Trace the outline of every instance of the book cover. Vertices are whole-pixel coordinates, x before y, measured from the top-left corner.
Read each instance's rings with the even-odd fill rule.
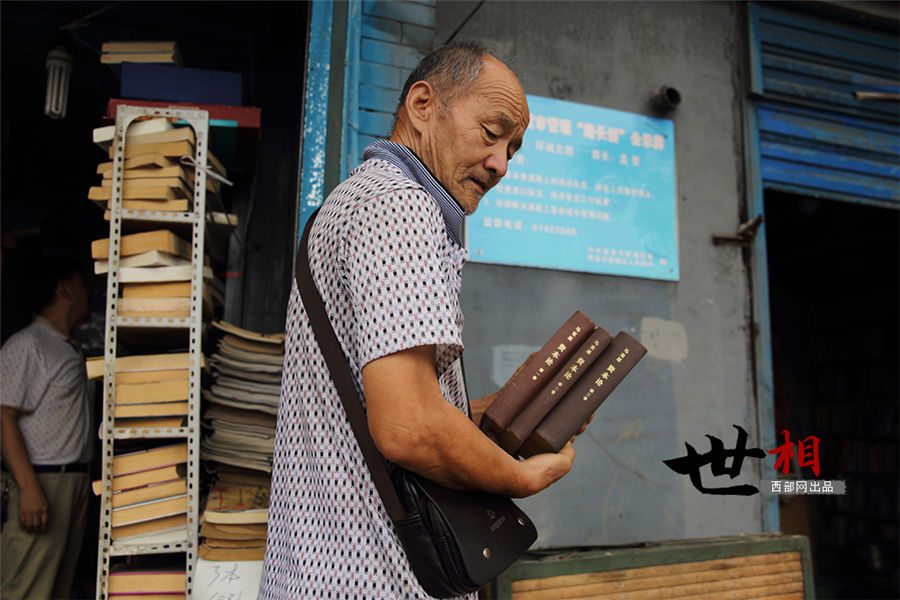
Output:
[[[193,265],[180,265],[176,266],[154,267],[119,267],[119,281],[124,283],[143,282],[160,282],[183,281],[190,281],[192,277]],[[214,277],[211,267],[203,266],[203,277],[210,280]]]
[[[101,46],[101,53],[134,52],[160,52],[173,51],[177,50],[177,41],[114,41],[104,42]]]
[[[597,327],[562,368],[534,397],[522,410],[500,437],[500,444],[506,451],[514,456],[525,440],[551,410],[566,394],[579,379],[601,355],[613,338],[603,327]]]
[[[234,485],[229,486],[220,485],[210,488],[204,512],[204,522],[219,524],[233,524],[266,523],[268,518],[269,494],[269,489],[263,487]]]
[[[114,477],[186,462],[187,458],[187,443],[181,443],[161,446],[115,455],[113,461],[111,473]]]
[[[121,205],[124,210],[159,211],[180,212],[188,212],[192,210],[192,199],[182,198],[184,199],[162,200],[123,200]],[[108,207],[108,200],[94,200],[95,204],[100,208],[104,209]],[[108,215],[108,209],[104,214],[105,220],[109,220]]]
[[[142,119],[133,121],[128,127],[126,140],[133,135],[138,135],[142,133],[151,133],[163,131],[174,128],[174,125],[166,118],[151,118],[149,119]],[[116,125],[107,125],[95,128],[92,130],[93,142],[99,146],[105,151],[115,138]]]
[[[588,419],[646,353],[646,348],[630,335],[624,332],[619,332],[584,375],[577,381],[569,391],[552,409],[528,437],[517,452],[525,458],[544,452],[558,452]]]
[[[186,416],[172,416],[168,417],[127,418],[115,419],[113,425],[114,429],[133,431],[139,429],[166,429],[177,428],[186,426],[187,422]]]
[[[111,501],[113,508],[120,508],[149,501],[186,494],[186,481],[183,477],[171,481],[156,483],[129,490],[125,490],[118,492],[113,492]]]
[[[236,540],[267,539],[267,523],[233,523],[229,524],[225,523],[212,523],[205,521],[201,524],[200,535],[207,538],[214,538],[222,540]]]
[[[189,259],[191,258],[191,244],[177,236],[172,231],[165,229],[122,235],[120,245],[120,256],[124,257],[139,254],[153,250],[158,250]],[[92,259],[109,259],[109,238],[103,238],[92,242],[91,247]]]
[[[265,559],[266,546],[232,548],[215,547],[205,543],[200,545],[198,553],[198,557],[206,560],[217,561],[261,561]]]
[[[187,415],[189,409],[188,402],[154,402],[152,403],[115,405],[113,413],[115,419],[137,417],[149,417],[182,416]]]
[[[189,380],[170,380],[166,381],[139,383],[116,383],[115,390],[115,401],[116,405],[149,403],[152,402],[164,402],[187,401],[189,394]]]
[[[120,285],[123,298],[150,298],[173,297],[191,297],[191,282],[148,282],[146,283],[128,283]]]
[[[184,478],[186,474],[186,469],[183,463],[179,464],[178,463],[164,466],[119,476],[112,477],[111,487],[113,492],[133,489],[155,483],[160,483],[174,480],[180,478]],[[98,479],[92,482],[92,490],[95,495],[100,495],[102,491],[102,479]]]
[[[182,494],[176,496],[153,499],[139,503],[112,509],[111,515],[111,523],[113,527],[127,525],[187,512],[187,494]]]
[[[119,267],[173,266],[190,264],[191,261],[185,258],[162,251],[158,250],[152,250],[139,254],[121,257],[119,261]],[[94,270],[95,274],[103,274],[108,272],[109,263],[108,259],[100,259],[94,261]]]
[[[167,353],[143,355],[121,356],[116,358],[116,373],[124,372],[145,371],[176,369],[190,369],[190,354],[187,352],[179,353]]]
[[[163,535],[170,540],[187,540],[187,515],[183,513],[155,519],[111,528],[111,537],[117,541],[127,541],[134,544],[149,542],[148,536],[159,536]]]
[[[147,152],[124,160],[123,167],[126,171],[139,168],[154,168],[173,167],[180,166],[179,160],[163,156],[163,155],[156,152]],[[96,172],[110,178],[113,166],[113,160],[107,162],[99,163]]]
[[[185,155],[194,157],[194,144],[188,140],[183,140],[171,142],[139,143],[128,144],[126,139],[124,151],[124,158],[126,159],[146,154],[157,153],[164,156],[177,159]],[[108,151],[108,157],[114,160],[114,154],[115,146],[111,145]]]
[[[109,573],[107,590],[110,595],[129,593],[157,594],[162,593],[185,593],[187,580],[184,570],[171,570],[159,571],[159,567],[137,568],[131,565],[123,565],[122,568],[111,568]]]
[[[482,430],[495,441],[499,442],[504,432],[536,393],[543,388],[573,354],[595,328],[594,324],[582,311],[576,311],[525,364],[523,368],[506,383],[498,392],[494,400],[484,413],[481,423]]]

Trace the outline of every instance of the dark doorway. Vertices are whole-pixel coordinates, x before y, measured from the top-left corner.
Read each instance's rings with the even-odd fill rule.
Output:
[[[898,456],[898,407],[900,403],[898,335],[900,324],[900,211],[851,203],[767,191],[765,204],[775,395],[776,427],[779,444],[783,441],[782,431],[788,429],[794,442],[813,434],[820,439],[821,480],[846,480],[846,496],[784,496],[780,498],[781,531],[809,535],[813,552],[817,598],[898,598]],[[808,467],[793,475],[800,479],[817,479]]]
[[[291,279],[309,2],[61,2],[8,0],[0,4],[2,31],[2,243],[2,276],[0,306],[0,343],[33,319],[27,299],[29,265],[34,252],[74,256],[91,272],[90,241],[108,236],[110,230],[101,210],[87,199],[89,186],[98,185],[97,164],[107,158],[92,142],[92,130],[105,124],[108,99],[121,97],[117,71],[100,62],[100,49],[106,41],[176,40],[186,67],[224,71],[241,74],[243,105],[261,109],[261,127],[254,162],[237,166],[236,189],[225,208],[238,215],[241,224],[232,239],[233,252],[223,276],[238,289],[225,317],[237,324],[259,331],[277,331],[283,327]],[[43,115],[47,53],[60,43],[66,46],[74,61],[66,119],[53,120]],[[99,500],[93,496],[72,597],[95,598],[99,513]],[[91,276],[93,325],[75,333],[88,356],[103,352],[106,277]],[[100,477],[98,442],[91,475]],[[100,414],[100,397],[97,393],[96,414]]]

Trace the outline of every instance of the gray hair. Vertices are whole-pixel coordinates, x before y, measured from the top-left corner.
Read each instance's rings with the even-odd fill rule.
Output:
[[[456,98],[480,76],[483,66],[485,55],[496,56],[493,52],[481,45],[474,42],[453,42],[436,49],[422,59],[407,79],[399,99],[398,110],[403,106],[410,89],[417,81],[426,81],[434,88],[441,102],[442,109],[446,110],[452,100]]]

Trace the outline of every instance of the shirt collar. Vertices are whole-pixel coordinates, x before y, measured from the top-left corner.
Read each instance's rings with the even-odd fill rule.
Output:
[[[411,149],[406,146],[387,140],[377,140],[364,149],[363,160],[378,159],[387,162],[401,170],[406,177],[423,186],[429,194],[435,198],[441,210],[449,236],[462,248],[462,231],[465,220],[465,213],[459,204],[439,181],[433,175]]]
[[[64,340],[68,342],[71,338],[63,332],[54,324],[50,320],[40,315],[35,316],[35,321],[36,321],[43,325],[56,335]]]

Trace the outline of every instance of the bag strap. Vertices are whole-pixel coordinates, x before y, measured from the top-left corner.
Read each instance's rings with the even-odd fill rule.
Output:
[[[390,478],[384,459],[371,436],[362,407],[362,401],[356,388],[347,362],[311,273],[308,251],[309,234],[319,209],[318,208],[308,220],[299,245],[295,268],[295,275],[300,295],[314,333],[346,413],[347,417],[369,469],[373,482],[381,497],[389,517],[396,522],[405,518],[406,514]]]

